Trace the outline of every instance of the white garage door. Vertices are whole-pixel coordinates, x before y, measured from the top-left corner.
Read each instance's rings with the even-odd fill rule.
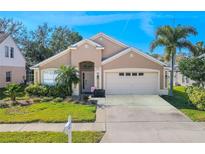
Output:
[[[145,95],[154,94],[158,94],[158,73],[156,72],[106,72],[105,75],[105,86],[106,94],[140,94]]]

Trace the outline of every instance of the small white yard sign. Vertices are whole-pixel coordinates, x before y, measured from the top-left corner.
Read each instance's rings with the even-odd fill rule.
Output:
[[[64,131],[68,136],[68,143],[72,143],[72,122],[70,114],[68,117],[68,122],[65,124]]]

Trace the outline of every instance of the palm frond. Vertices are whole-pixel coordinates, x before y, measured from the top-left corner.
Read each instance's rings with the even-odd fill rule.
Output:
[[[191,26],[182,26],[180,25],[176,27],[175,30],[175,37],[179,39],[188,37],[190,35],[197,35],[198,34],[195,28]]]
[[[156,32],[156,38],[159,37],[161,37],[166,38],[170,40],[173,39],[174,29],[170,26],[166,25],[166,26],[159,27]]]
[[[161,46],[168,46],[169,45],[169,41],[165,38],[159,38],[155,40],[151,43],[150,47],[151,53],[156,47]]]

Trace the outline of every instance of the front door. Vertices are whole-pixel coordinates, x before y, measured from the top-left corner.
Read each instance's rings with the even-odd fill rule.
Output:
[[[91,87],[94,86],[94,72],[92,71],[82,71],[81,74],[81,88],[83,93],[89,92],[87,93],[91,92]]]

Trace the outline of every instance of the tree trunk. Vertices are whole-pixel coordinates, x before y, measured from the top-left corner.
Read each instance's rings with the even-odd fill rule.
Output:
[[[174,71],[174,53],[172,53],[171,62],[171,69],[170,82],[170,87],[169,96],[173,96],[173,85]]]

